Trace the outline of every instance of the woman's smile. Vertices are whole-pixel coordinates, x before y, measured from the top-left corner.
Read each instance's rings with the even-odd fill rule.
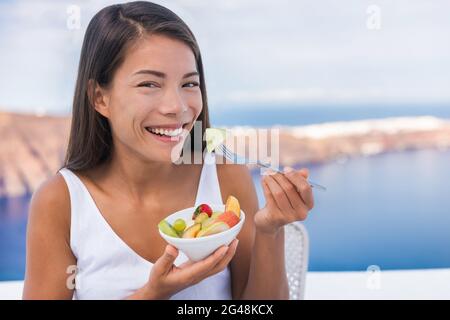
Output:
[[[145,127],[146,131],[154,138],[159,141],[170,144],[177,144],[182,140],[183,136],[183,131],[188,132],[186,128],[189,123],[185,123],[183,124],[179,123],[177,124],[159,125],[153,126],[149,126]]]

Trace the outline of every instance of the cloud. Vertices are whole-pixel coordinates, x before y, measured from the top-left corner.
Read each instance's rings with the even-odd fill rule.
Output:
[[[199,42],[204,60],[209,99],[218,109],[232,102],[283,102],[290,103],[314,101],[321,103],[375,101],[397,102],[436,101],[450,102],[450,43],[447,39],[450,32],[450,21],[447,16],[450,9],[450,2],[445,0],[415,1],[398,0],[394,1],[378,0],[382,21],[380,30],[374,31],[366,28],[367,8],[373,1],[352,0],[345,3],[331,0],[313,1],[281,1],[234,0],[230,1],[177,0],[157,2],[170,8],[184,19],[191,28]],[[0,106],[15,111],[31,111],[42,107],[53,113],[69,112],[72,98],[81,43],[87,23],[98,10],[116,1],[52,1],[48,0],[0,2]],[[77,4],[81,10],[81,30],[67,29],[67,6]]]

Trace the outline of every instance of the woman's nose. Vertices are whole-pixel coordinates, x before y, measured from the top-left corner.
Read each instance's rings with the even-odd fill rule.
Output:
[[[182,97],[179,91],[175,89],[171,90],[167,90],[162,101],[162,103],[159,109],[161,113],[166,114],[179,114],[187,110],[187,103]]]

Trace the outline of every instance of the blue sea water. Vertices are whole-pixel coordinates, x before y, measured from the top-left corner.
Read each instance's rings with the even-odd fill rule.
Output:
[[[210,112],[211,122],[217,126],[249,125],[262,127],[276,125],[288,125],[292,126],[341,121],[347,121],[369,119],[378,119],[390,117],[421,116],[429,115],[441,118],[450,118],[450,105],[441,104],[423,105],[409,105],[312,105],[308,106],[304,105],[300,106],[243,106],[235,105],[227,107],[216,108],[212,107]]]
[[[25,196],[23,197],[4,199],[0,199],[0,280],[18,280],[23,279],[25,268],[25,250],[26,228],[28,213],[28,207],[30,196]]]
[[[304,223],[310,235],[310,271],[350,271],[365,270],[371,265],[376,265],[383,269],[450,268],[450,151],[421,150],[385,154],[369,157],[361,157],[350,159],[346,163],[333,162],[316,166],[309,166],[311,180],[327,186],[327,192],[315,191],[315,206]],[[254,178],[261,206],[265,205],[259,181],[260,177],[259,172],[254,172]]]
[[[319,165],[306,165],[310,170],[312,180],[328,186],[328,192],[315,192],[315,207],[305,222],[310,238],[310,271],[323,271],[364,270],[371,265],[377,265],[382,269],[450,268],[450,151],[421,150],[385,154],[369,157],[350,158],[345,162],[332,162]],[[397,116],[433,115],[443,118],[450,118],[450,107],[435,106],[406,108],[376,107],[359,109],[354,107],[318,107],[314,109],[287,109],[281,108],[263,109],[259,112],[234,109],[211,113],[212,125],[240,125],[267,126],[275,124],[293,125]],[[10,199],[0,199],[0,280],[12,280],[23,279],[25,267],[25,239],[28,204],[30,196]],[[253,176],[261,207],[264,203],[260,185],[259,171],[254,171]]]

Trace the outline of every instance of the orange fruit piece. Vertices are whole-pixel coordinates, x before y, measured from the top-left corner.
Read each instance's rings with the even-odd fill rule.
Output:
[[[225,211],[230,211],[234,212],[240,219],[240,205],[238,199],[231,195],[229,196],[228,197],[225,206]]]

